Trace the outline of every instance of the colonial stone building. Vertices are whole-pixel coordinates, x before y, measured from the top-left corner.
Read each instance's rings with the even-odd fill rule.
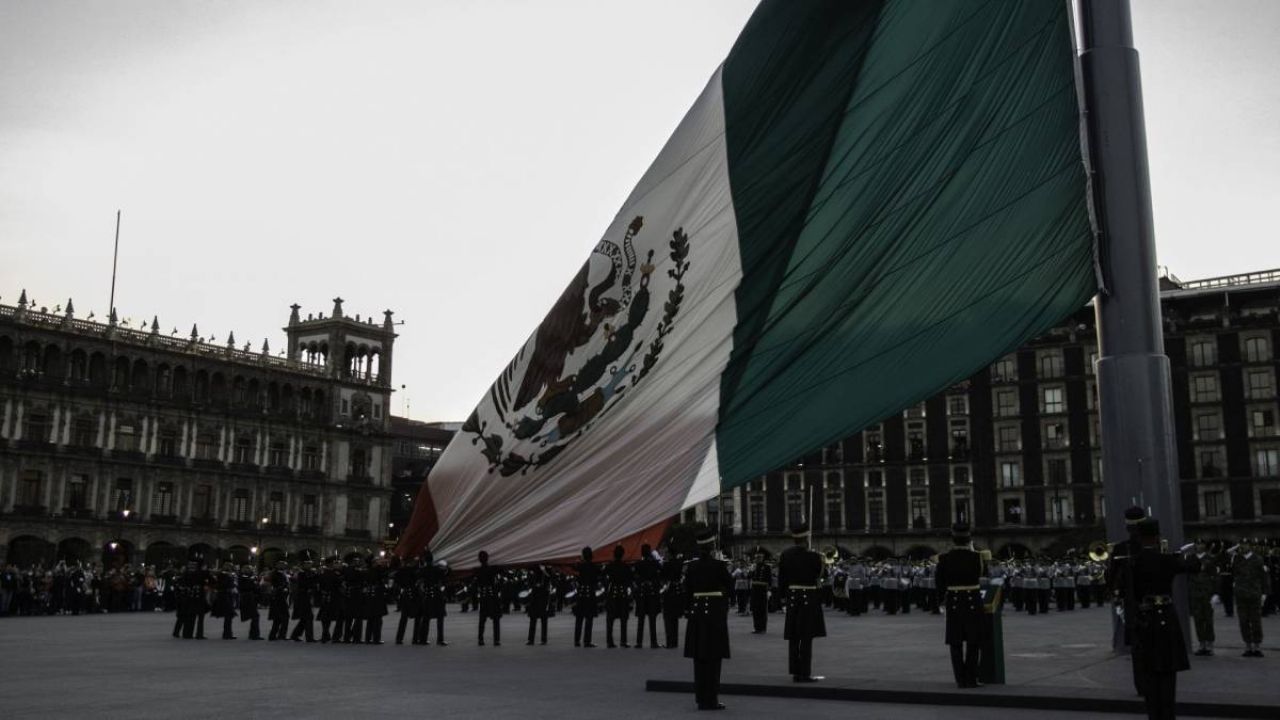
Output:
[[[233,335],[222,346],[205,341],[194,326],[188,339],[162,333],[156,320],[146,329],[126,329],[113,317],[103,324],[76,318],[70,300],[65,309],[30,308],[24,294],[16,306],[0,305],[0,558],[20,562],[61,559],[158,562],[183,556],[196,545],[210,557],[268,560],[306,550],[317,553],[375,549],[387,526],[392,440],[389,430],[392,352],[396,336],[390,310],[380,322],[345,315],[340,297],[329,314],[302,318],[295,304],[286,327],[287,349],[274,356],[265,340],[259,352],[237,346]]]
[[[962,518],[974,525],[976,541],[997,552],[1020,554],[1083,548],[1089,536],[1101,537],[1104,513],[1123,511],[1128,501],[1108,499],[1101,469],[1094,363],[1097,352],[1094,312],[1087,308],[956,386],[836,444],[687,512],[684,518],[721,526],[739,551],[760,544],[777,549],[787,542],[784,529],[803,518],[811,518],[816,542],[860,554],[929,556],[946,546],[949,524]],[[1171,361],[1182,504],[1188,537],[1227,538],[1280,535],[1280,433],[1277,429],[1277,347],[1280,343],[1280,270],[1186,282],[1170,276],[1161,281],[1166,351]]]

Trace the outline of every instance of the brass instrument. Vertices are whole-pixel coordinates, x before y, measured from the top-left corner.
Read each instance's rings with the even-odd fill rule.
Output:
[[[821,554],[825,565],[830,566],[838,562],[839,558],[839,552],[837,548],[833,546],[826,546],[822,549]]]
[[[1106,562],[1110,557],[1112,549],[1112,545],[1102,540],[1098,540],[1089,545],[1087,554],[1090,559],[1095,562]]]

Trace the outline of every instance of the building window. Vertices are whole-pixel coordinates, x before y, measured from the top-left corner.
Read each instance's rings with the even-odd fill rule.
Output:
[[[115,449],[121,451],[137,451],[139,448],[139,440],[138,435],[134,426],[127,424],[117,425],[115,441]]]
[[[925,430],[924,423],[920,422],[910,422],[907,426],[907,442],[908,458],[911,460],[923,460],[925,457]]]
[[[1254,477],[1272,477],[1280,475],[1280,451],[1275,448],[1260,448],[1254,450]]]
[[[1046,475],[1049,484],[1056,486],[1069,484],[1068,463],[1065,458],[1048,458],[1046,461]]]
[[[86,448],[94,447],[96,444],[97,424],[95,420],[89,417],[77,417],[72,424],[71,441],[72,445],[79,447]]]
[[[885,526],[885,514],[884,501],[882,492],[868,494],[867,510],[868,516],[867,525],[870,530],[882,530]]]
[[[1003,521],[1007,524],[1021,524],[1022,520],[1022,502],[1020,498],[1006,498],[1002,500]]]
[[[1088,381],[1086,384],[1086,406],[1087,410],[1092,411],[1096,410],[1098,404],[1097,391],[1097,386],[1096,381]]]
[[[1068,495],[1055,495],[1048,498],[1050,523],[1060,526],[1071,522],[1071,497]]]
[[[1197,375],[1192,378],[1192,400],[1195,402],[1215,402],[1219,400],[1220,396],[1218,384],[1218,379],[1216,375]]]
[[[804,510],[804,496],[802,492],[798,490],[788,490],[786,497],[786,503],[788,522],[788,527],[794,527],[804,522],[805,515]]]
[[[1001,389],[996,391],[996,415],[1000,417],[1012,417],[1018,415],[1018,398],[1016,389]]]
[[[1000,463],[1000,468],[1001,486],[1008,488],[1021,486],[1020,462],[1009,462],[1007,461]]]
[[[1056,351],[1046,351],[1040,353],[1038,359],[1039,373],[1039,377],[1044,378],[1057,378],[1063,376],[1063,359],[1061,354]]]
[[[1099,357],[1097,349],[1091,347],[1087,349],[1086,356],[1086,366],[1085,368],[1086,374],[1091,376],[1096,374],[1096,368]]]
[[[289,455],[287,444],[283,441],[273,442],[269,450],[269,465],[273,467],[287,467],[288,463]]]
[[[303,527],[318,527],[317,495],[303,495],[299,517],[299,525]]]
[[[42,505],[43,493],[43,472],[35,470],[28,470],[23,472],[18,489],[17,505],[29,507],[36,507]]]
[[[1266,408],[1264,409],[1254,409],[1250,411],[1250,433],[1252,437],[1269,437],[1275,434],[1275,413],[1273,409]]]
[[[1051,422],[1044,425],[1045,436],[1045,447],[1049,449],[1060,449],[1066,447],[1067,443],[1066,438],[1065,425],[1061,423],[1055,423]]]
[[[1221,426],[1219,415],[1215,410],[1210,412],[1203,412],[1195,414],[1195,441],[1215,441],[1221,439],[1220,425]]]
[[[1216,342],[1208,339],[1200,339],[1190,342],[1190,351],[1191,365],[1197,367],[1207,367],[1216,364]]]
[[[1215,478],[1223,476],[1225,467],[1224,456],[1224,452],[1222,448],[1203,448],[1199,450],[1199,466],[1201,478]]]
[[[211,517],[213,508],[212,503],[213,496],[212,491],[212,486],[208,485],[199,485],[194,488],[191,514],[193,518],[200,519],[207,519]]]
[[[302,469],[308,471],[316,471],[320,470],[320,463],[321,457],[319,448],[312,445],[308,445],[303,447],[302,456]]]
[[[127,509],[132,509],[134,504],[132,492],[133,486],[132,479],[128,478],[117,478],[112,489],[112,493],[110,509],[115,512],[121,512]]]
[[[971,516],[971,499],[968,489],[958,490],[953,493],[953,522],[970,522]]]
[[[1267,338],[1255,336],[1244,339],[1245,358],[1246,362],[1253,363],[1271,362],[1271,354]]]
[[[364,479],[369,477],[369,469],[368,452],[363,448],[352,448],[351,455],[349,472],[352,477]]]
[[[954,466],[952,469],[952,485],[968,485],[971,481],[971,476],[969,467],[965,466]]]
[[[1227,516],[1229,513],[1225,491],[1218,489],[1207,489],[1202,491],[1202,500],[1205,519],[1214,519]]]
[[[50,416],[41,412],[28,412],[23,419],[23,438],[31,442],[40,443],[54,442],[51,438],[51,425]]]
[[[168,516],[174,515],[174,484],[171,482],[158,482],[155,486],[152,499],[151,515]]]
[[[948,414],[953,416],[958,415],[969,415],[969,403],[967,395],[949,395],[947,399],[948,401]]]
[[[364,498],[352,497],[348,499],[346,523],[347,530],[366,530],[365,503]]]
[[[925,468],[921,467],[913,467],[909,469],[908,480],[909,485],[914,487],[927,486],[927,474]]]
[[[926,417],[926,404],[921,402],[906,409],[903,414],[905,419],[918,419]]]
[[[1016,362],[1016,358],[1009,356],[997,361],[991,368],[991,374],[993,382],[1015,382],[1018,378]]]
[[[67,496],[66,509],[72,511],[82,511],[88,509],[88,476],[83,474],[77,474],[72,476],[68,481],[67,488]]]
[[[272,525],[280,525],[285,523],[285,500],[283,492],[275,491],[277,492],[271,492],[268,500],[267,511],[266,515]]]
[[[158,455],[165,457],[177,457],[179,453],[179,438],[177,432],[170,428],[165,428],[160,433],[158,437],[157,450]]]
[[[254,441],[250,436],[240,436],[236,441],[234,448],[233,462],[240,464],[253,464],[255,451]]]
[[[735,516],[733,498],[732,494],[720,496],[719,502],[721,519],[722,526],[733,528],[735,521]]]
[[[868,472],[865,482],[867,488],[883,488],[883,473],[879,471]]]
[[[197,436],[196,443],[196,455],[197,459],[208,460],[217,460],[219,452],[219,440],[217,434],[211,433],[201,433]]]
[[[967,458],[969,453],[969,429],[967,420],[954,420],[951,422],[950,441],[950,454],[952,458],[959,459]]]
[[[927,529],[929,526],[929,519],[927,491],[919,490],[912,490],[910,498],[911,519],[913,529]]]
[[[1247,378],[1245,391],[1247,399],[1256,400],[1269,400],[1275,395],[1272,371],[1268,369],[1255,370],[1247,370],[1246,376]]]
[[[765,516],[765,504],[763,494],[758,492],[753,492],[749,498],[748,502],[749,520],[749,529],[758,532],[764,532],[766,529]]]
[[[844,525],[843,514],[844,503],[843,492],[839,487],[838,477],[834,482],[837,484],[833,485],[829,475],[826,493],[826,526],[828,530],[835,530],[842,529]]]
[[[1066,408],[1063,388],[1059,387],[1042,388],[1042,403],[1041,410],[1043,414],[1060,414],[1065,412]]]
[[[997,450],[1001,452],[1014,452],[1019,451],[1021,447],[1020,436],[1020,429],[1015,425],[1004,425],[997,428]]]
[[[230,521],[245,523],[249,522],[251,517],[250,510],[250,492],[246,489],[238,489],[234,491],[231,501]]]
[[[866,440],[866,461],[870,463],[873,462],[884,462],[882,434],[878,429],[874,431],[868,431],[864,433]]]
[[[1280,488],[1271,487],[1259,489],[1259,501],[1260,515],[1265,516],[1275,516],[1280,515]]]

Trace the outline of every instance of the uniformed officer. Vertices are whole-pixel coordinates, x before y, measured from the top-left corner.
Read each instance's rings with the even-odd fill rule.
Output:
[[[336,566],[336,558],[329,557],[324,559],[323,568],[316,583],[319,597],[319,619],[322,630],[320,643],[330,642],[339,643],[343,640],[344,622],[343,618],[342,577],[341,569]],[[331,635],[331,624],[334,630]]]
[[[590,648],[596,647],[592,642],[592,630],[597,608],[595,592],[599,582],[599,567],[592,562],[593,553],[591,547],[584,547],[581,554],[582,560],[574,566],[578,576],[575,590],[574,605],[575,626],[574,637],[574,645]]]
[[[299,571],[295,576],[294,581],[292,618],[297,621],[291,635],[291,639],[295,641],[315,642],[314,633],[314,616],[313,601],[317,584],[317,578],[313,564],[310,560],[304,560]]]
[[[269,576],[269,582],[272,588],[272,593],[269,606],[268,618],[272,623],[268,636],[268,641],[285,640],[290,616],[289,599],[290,593],[287,566],[284,561],[279,561]]]
[[[1154,518],[1145,518],[1136,525],[1137,543],[1129,548],[1130,557],[1120,569],[1120,582],[1125,583],[1135,600],[1135,614],[1129,621],[1135,661],[1134,671],[1143,677],[1134,684],[1143,688],[1148,718],[1175,718],[1176,673],[1190,669],[1180,622],[1173,603],[1172,592],[1174,578],[1178,573],[1195,572],[1199,563],[1193,558],[1159,551],[1159,523]]]
[[[446,600],[444,588],[445,580],[449,573],[449,568],[445,561],[435,562],[431,551],[427,550],[423,554],[420,562],[419,589],[423,619],[420,637],[415,635],[415,641],[425,645],[429,644],[429,631],[431,619],[435,621],[437,646],[447,646],[443,633],[443,623],[447,613]]]
[[[1140,506],[1133,506],[1124,511],[1125,525],[1129,532],[1129,538],[1114,545],[1109,562],[1107,574],[1107,585],[1115,606],[1119,608],[1117,632],[1122,633],[1124,647],[1130,647],[1133,642],[1130,624],[1136,616],[1138,598],[1134,597],[1131,589],[1121,580],[1124,576],[1121,571],[1140,546],[1136,533],[1139,525],[1147,517],[1145,512]],[[1138,671],[1136,658],[1130,653],[1136,692],[1145,697],[1144,689],[1140,684],[1144,675]]]
[[[615,648],[613,629],[615,620],[620,622],[620,645],[628,649],[628,625],[630,605],[630,596],[633,584],[633,576],[631,568],[622,561],[626,551],[619,545],[614,548],[612,561],[606,565],[604,574],[607,584],[605,603],[606,619],[606,648]]]
[[[245,564],[241,568],[238,580],[238,597],[240,618],[241,622],[250,622],[248,640],[262,640],[259,623],[260,617],[258,601],[259,593],[257,576],[250,564]]]
[[[1242,540],[1237,550],[1232,570],[1236,608],[1242,639],[1246,646],[1243,657],[1260,658],[1264,656],[1260,648],[1263,637],[1261,619],[1261,610],[1264,597],[1271,592],[1269,575],[1263,558],[1256,550],[1251,540]]]
[[[711,548],[718,535],[713,531],[708,531],[699,537],[695,557],[685,564],[683,586],[686,596],[687,618],[684,651],[684,656],[693,660],[695,697],[699,710],[719,710],[725,707],[718,699],[722,661],[730,657],[728,625],[729,596],[733,588],[733,580],[726,563],[711,557]]]
[[[970,545],[970,527],[964,523],[957,523],[952,528],[953,547],[938,559],[936,575],[938,587],[946,591],[946,616],[945,642],[950,646],[951,662],[956,683],[959,688],[977,688],[980,684],[977,677],[980,649],[982,645],[982,616],[983,612],[980,582],[984,572],[981,556]]]
[[[346,644],[363,644],[364,633],[363,629],[364,609],[364,585],[366,577],[364,559],[361,555],[352,556],[343,571],[341,590],[343,602],[343,639]]]
[[[475,574],[475,592],[477,596],[479,613],[478,636],[478,645],[484,646],[485,626],[487,620],[492,620],[492,641],[494,646],[500,646],[501,634],[500,625],[503,609],[500,592],[501,588],[501,578],[498,570],[489,565],[489,554],[485,551],[480,551],[478,557],[480,565]]]
[[[535,641],[535,632],[540,624],[540,638],[542,646],[547,644],[547,636],[548,618],[553,614],[550,591],[550,581],[547,574],[541,566],[535,566],[528,577],[528,594],[525,599],[525,611],[529,621],[528,636],[526,645],[533,645]]]
[[[1206,544],[1202,541],[1197,543],[1195,556],[1200,566],[1198,570],[1190,575],[1188,579],[1190,613],[1194,621],[1195,632],[1200,647],[1194,653],[1198,656],[1212,656],[1215,637],[1212,597],[1218,580],[1218,568],[1214,557],[1208,553]]]
[[[236,640],[231,626],[237,613],[236,601],[237,589],[237,579],[233,563],[225,562],[221,571],[215,576],[215,593],[211,611],[213,617],[223,618],[223,626],[222,639]]]
[[[387,609],[388,600],[387,591],[387,561],[383,555],[376,558],[371,556],[364,587],[364,609],[366,622],[365,633],[365,640],[367,644],[383,644],[382,635],[383,618],[388,614]]]
[[[684,609],[684,594],[682,584],[683,558],[672,547],[668,546],[668,554],[661,565],[661,577],[663,585],[662,598],[662,615],[663,613],[665,648],[672,649],[679,647],[679,621]]]
[[[765,556],[763,552],[757,551],[754,557],[754,563],[750,572],[750,604],[753,621],[753,634],[764,634],[767,630],[769,591],[773,574],[772,569],[765,561]]]
[[[661,610],[660,564],[653,555],[652,548],[644,543],[641,547],[641,558],[633,567],[635,582],[635,611],[637,622],[635,648],[643,648],[644,628],[647,619],[649,625],[649,642],[651,650],[658,648],[656,623]]]
[[[808,526],[804,524],[792,528],[793,546],[783,551],[779,559],[778,570],[779,589],[785,594],[787,605],[783,637],[789,642],[789,671],[795,682],[817,682],[821,677],[812,675],[812,642],[814,638],[826,636],[825,625],[818,589],[818,583],[823,567],[822,556],[808,548]]]

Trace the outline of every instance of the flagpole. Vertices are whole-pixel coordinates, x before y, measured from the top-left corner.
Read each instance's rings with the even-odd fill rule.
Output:
[[[1097,232],[1097,255],[1103,287],[1094,300],[1099,348],[1097,374],[1107,537],[1114,542],[1127,539],[1122,510],[1131,505],[1150,507],[1171,547],[1183,545],[1182,511],[1172,409],[1170,364],[1164,349],[1138,51],[1133,47],[1130,0],[1077,0],[1075,17],[1079,47],[1077,80],[1091,190],[1091,208]],[[1185,603],[1178,602],[1185,638],[1189,638]]]
[[[110,298],[108,309],[108,316],[114,311],[114,296],[116,283],[119,235],[121,215],[121,212],[118,208],[113,254],[113,266],[112,270]]]

